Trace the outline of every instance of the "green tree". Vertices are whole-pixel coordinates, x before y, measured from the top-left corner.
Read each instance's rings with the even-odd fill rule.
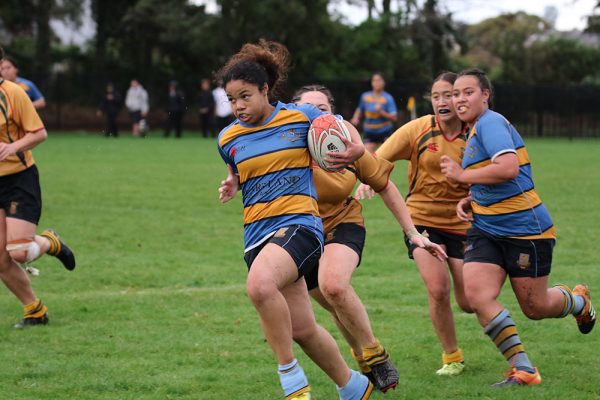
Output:
[[[470,26],[467,30],[468,51],[466,56],[472,64],[481,66],[489,70],[494,79],[515,82],[526,82],[532,73],[524,55],[527,51],[526,42],[532,35],[547,32],[550,28],[549,24],[541,18],[521,12],[504,14],[494,18],[487,19],[478,24]]]

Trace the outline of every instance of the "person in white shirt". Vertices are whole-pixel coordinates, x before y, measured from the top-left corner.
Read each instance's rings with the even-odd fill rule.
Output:
[[[235,119],[232,114],[231,106],[227,97],[225,90],[219,86],[213,90],[213,94],[215,106],[215,122],[218,133],[224,128],[230,124]]]
[[[132,119],[132,134],[136,137],[145,136],[146,127],[145,119],[149,109],[148,93],[143,87],[137,79],[132,79],[126,95],[125,103]]]

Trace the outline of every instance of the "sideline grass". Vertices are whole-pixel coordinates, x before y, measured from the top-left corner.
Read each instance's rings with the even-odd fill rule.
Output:
[[[76,251],[79,265],[74,272],[64,271],[56,260],[46,257],[36,263],[43,275],[33,279],[36,292],[50,306],[50,326],[19,331],[11,329],[22,313],[17,300],[3,287],[0,299],[0,399],[30,400],[81,399],[281,399],[281,394],[270,349],[263,338],[256,315],[244,293],[245,267],[242,258],[241,200],[220,206],[216,191],[225,171],[213,141],[187,136],[179,141],[152,136],[145,140],[129,138],[109,139],[82,134],[54,134],[34,152],[43,184],[44,210],[40,227],[54,227]],[[506,365],[471,315],[455,312],[459,341],[467,360],[467,371],[460,377],[446,380],[433,374],[440,362],[440,348],[428,318],[426,293],[415,268],[406,257],[399,229],[379,199],[365,203],[368,235],[363,261],[353,282],[368,309],[376,334],[389,350],[401,373],[400,387],[384,396],[377,392],[372,399],[600,399],[598,352],[600,337],[598,328],[588,336],[579,335],[572,318],[562,320],[528,321],[521,313],[508,286],[501,300],[511,310],[531,359],[540,370],[545,381],[540,387],[493,390],[487,386],[498,380]],[[570,284],[587,281],[600,306],[600,257],[596,240],[600,235],[597,211],[600,207],[600,141],[527,140],[537,188],[552,214],[559,236],[551,282]],[[298,349],[297,354],[309,377],[317,400],[337,399],[334,385]],[[326,314],[317,308],[317,318],[333,333],[350,363],[347,348]],[[405,165],[399,162],[394,173],[394,181],[405,183]]]

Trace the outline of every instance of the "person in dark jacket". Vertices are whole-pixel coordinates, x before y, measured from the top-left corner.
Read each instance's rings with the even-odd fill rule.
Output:
[[[172,129],[175,129],[175,138],[180,138],[182,131],[182,120],[185,109],[185,97],[183,93],[179,88],[177,81],[171,81],[169,84],[169,88],[167,106],[167,121],[164,133],[164,137],[169,137]]]
[[[116,120],[122,106],[122,99],[120,94],[114,89],[114,85],[111,83],[107,83],[105,92],[99,104],[97,113],[98,117],[104,115],[106,122],[106,126],[103,134],[107,137],[118,137],[118,128]]]
[[[214,136],[214,114],[215,104],[212,92],[211,91],[210,80],[205,78],[201,82],[201,90],[198,95],[197,100],[198,112],[201,132],[203,137],[210,137]]]

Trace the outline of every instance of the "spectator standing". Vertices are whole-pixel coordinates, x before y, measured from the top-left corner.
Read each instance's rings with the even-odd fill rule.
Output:
[[[235,119],[232,114],[232,110],[224,88],[219,86],[213,90],[213,94],[215,105],[215,119],[217,132],[219,132],[231,123]]]
[[[145,129],[141,128],[146,126],[145,121],[149,108],[149,101],[147,92],[137,79],[132,79],[128,90],[126,96],[125,104],[129,111],[132,121],[132,133],[134,137],[145,137]]]
[[[181,138],[182,130],[182,120],[185,110],[185,97],[183,92],[179,88],[178,81],[173,80],[169,83],[167,107],[167,119],[164,133],[164,137],[169,137],[172,129],[175,129],[175,138]]]
[[[197,101],[200,129],[204,138],[214,135],[214,124],[215,102],[213,95],[210,89],[210,80],[205,78],[201,82],[201,89],[198,95]]]
[[[118,137],[118,127],[116,121],[119,112],[120,112],[122,105],[122,96],[114,89],[114,85],[112,83],[108,83],[105,88],[105,92],[99,104],[97,114],[99,117],[104,115],[106,122],[106,126],[103,134],[107,137]]]

